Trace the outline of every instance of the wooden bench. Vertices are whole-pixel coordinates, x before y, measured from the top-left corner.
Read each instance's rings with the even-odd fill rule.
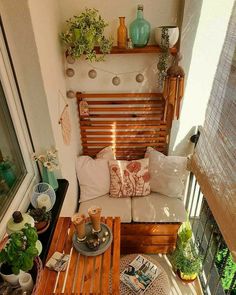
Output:
[[[110,145],[114,148],[117,159],[126,160],[131,160],[143,158],[147,147],[152,146],[157,150],[166,154],[168,150],[169,138],[175,107],[177,97],[176,86],[169,94],[157,93],[94,93],[90,94],[77,92],[76,95],[78,106],[79,121],[83,155],[94,156],[103,148]],[[177,222],[169,223],[155,223],[123,223],[121,226],[121,253],[128,253],[136,252],[147,253],[167,253],[173,250],[176,242],[178,229],[181,224]],[[88,113],[85,117],[80,114],[80,106],[82,101],[86,101],[88,109]],[[173,85],[177,85],[178,77],[172,78]]]

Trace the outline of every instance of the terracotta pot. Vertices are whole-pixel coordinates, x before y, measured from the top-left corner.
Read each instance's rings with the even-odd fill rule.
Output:
[[[44,228],[45,228],[48,222],[49,221],[42,221],[38,222],[35,222],[35,226],[37,230],[38,231],[39,231]]]

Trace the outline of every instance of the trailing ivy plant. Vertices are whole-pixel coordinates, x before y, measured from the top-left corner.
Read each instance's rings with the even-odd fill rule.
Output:
[[[168,27],[162,27],[161,42],[160,47],[162,51],[160,54],[159,60],[157,66],[158,71],[159,69],[158,85],[161,90],[163,86],[164,77],[165,79],[167,71],[169,56],[169,40]]]
[[[20,270],[26,271],[26,272],[33,268],[33,264],[34,258],[38,255],[38,251],[36,247],[36,243],[38,239],[38,235],[37,234],[36,229],[29,224],[25,224],[25,227],[20,231],[15,232],[10,235],[7,243],[5,247],[1,250],[0,255],[0,263],[3,263],[5,265],[5,269],[10,269],[15,275],[19,274]],[[1,267],[2,268],[3,264]]]
[[[61,39],[67,52],[67,54],[71,56],[76,59],[80,58],[83,54],[90,61],[99,61],[104,60],[104,56],[110,52],[112,45],[112,39],[104,37],[104,28],[109,25],[101,17],[96,9],[90,9],[86,8],[84,12],[79,15],[74,17],[67,20],[68,29],[64,32],[60,34]],[[97,56],[94,47],[99,45],[102,56]]]

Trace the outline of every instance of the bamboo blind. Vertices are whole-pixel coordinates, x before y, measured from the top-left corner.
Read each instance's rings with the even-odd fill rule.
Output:
[[[199,141],[192,161],[192,171],[196,176],[220,229],[229,248],[232,252],[236,251],[236,157],[236,52],[235,48],[236,40],[236,9],[234,7],[220,59],[206,113],[206,117]]]
[[[88,94],[76,93],[78,107],[82,99],[87,101],[89,108],[89,115],[85,117],[80,116],[81,142],[82,140],[83,154],[86,155],[95,156],[98,151],[107,146],[112,146],[115,152],[117,159],[137,159],[143,157],[147,146],[151,146],[160,151],[166,153],[167,149],[168,137],[169,131],[165,122],[163,121],[165,109],[165,101],[161,93],[123,93],[101,94]]]

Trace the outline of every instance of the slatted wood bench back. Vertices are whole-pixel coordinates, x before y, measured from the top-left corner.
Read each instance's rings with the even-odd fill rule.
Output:
[[[162,153],[167,153],[169,130],[165,121],[164,123],[165,109],[165,101],[161,93],[126,93],[86,94],[77,92],[76,96],[78,104],[78,111],[80,102],[84,100],[88,103],[89,111],[89,116],[81,116],[79,110],[79,121],[80,125],[82,146],[84,155],[94,156],[103,148],[107,146],[112,146],[116,155],[116,159],[124,159],[129,160],[134,159],[138,159],[143,157],[147,146],[151,146]]]

